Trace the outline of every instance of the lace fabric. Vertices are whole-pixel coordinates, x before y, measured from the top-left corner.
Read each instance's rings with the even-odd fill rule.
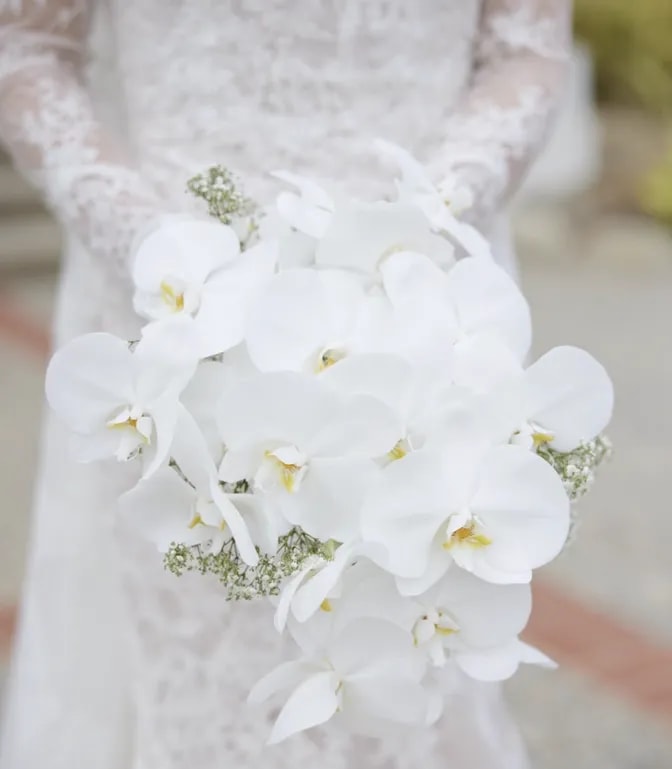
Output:
[[[102,6],[85,0],[0,0],[0,135],[18,165],[39,188],[64,227],[69,247],[56,327],[57,343],[82,332],[133,326],[128,289],[128,255],[133,238],[154,216],[189,205],[183,193],[185,180],[210,162],[223,162],[238,171],[250,193],[267,202],[273,188],[264,173],[278,166],[317,176],[335,176],[363,194],[376,194],[383,170],[372,157],[368,141],[377,135],[399,142],[431,165],[437,178],[474,194],[473,219],[486,227],[519,182],[547,130],[562,82],[569,48],[569,0],[260,0],[107,0],[104,33],[92,45],[91,18]],[[198,769],[263,765],[277,769],[319,765],[335,769],[440,769],[520,769],[526,765],[522,747],[495,688],[454,678],[454,697],[440,726],[430,732],[383,742],[352,739],[335,728],[320,729],[263,752],[272,711],[253,713],[243,705],[249,686],[285,653],[272,628],[270,605],[226,604],[216,586],[201,578],[178,580],[163,572],[155,553],[120,530],[112,536],[111,500],[130,481],[111,467],[72,467],[64,456],[64,436],[51,424],[45,448],[32,556],[0,762],[2,769]],[[101,44],[110,48],[109,73],[119,98],[106,106],[124,118],[122,132],[103,118],[88,78],[90,57]],[[63,638],[64,650],[54,675],[54,641]],[[95,570],[90,560],[105,542],[106,556]],[[68,612],[44,614],[48,605],[67,605]],[[109,596],[115,592],[127,595],[126,608]],[[119,656],[133,661],[129,677]],[[105,635],[99,629],[101,612],[107,617]]]

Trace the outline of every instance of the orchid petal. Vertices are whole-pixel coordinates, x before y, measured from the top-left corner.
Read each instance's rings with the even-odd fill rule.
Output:
[[[276,744],[297,733],[324,723],[331,719],[337,711],[339,706],[339,699],[336,693],[338,682],[334,672],[322,672],[315,674],[300,684],[290,696],[281,711],[274,725],[269,740],[269,744]]]
[[[256,567],[259,557],[247,527],[240,512],[230,498],[222,492],[215,477],[212,477],[210,487],[211,497],[219,509],[226,524],[231,531],[238,553],[245,564]]]
[[[196,497],[194,490],[180,478],[175,471],[167,467],[162,467],[149,479],[140,481],[138,485],[121,496],[118,503],[119,512],[126,525],[149,541],[155,544],[159,551],[165,554],[173,543],[189,545],[201,542],[203,538],[197,528],[190,529],[188,525]]]
[[[164,219],[159,226],[147,235],[139,245],[133,257],[133,281],[140,291],[155,292],[166,274],[190,282],[202,284],[212,271],[236,258],[240,250],[238,237],[231,228],[209,220],[180,218]]]
[[[249,306],[261,291],[273,274],[277,255],[275,249],[268,244],[264,243],[245,252],[234,266],[215,274],[204,287],[200,307],[194,320],[199,333],[198,355],[203,358],[227,351],[241,342],[244,337]]]
[[[311,439],[317,427],[325,422],[335,410],[338,404],[337,397],[313,377],[293,372],[275,372],[262,374],[234,384],[223,393],[219,406],[218,421],[221,435],[226,445],[232,450],[259,444],[269,439],[291,443],[300,447]]]
[[[405,677],[419,682],[424,673],[424,663],[414,648],[411,634],[392,623],[384,620],[363,618],[347,625],[333,640],[331,651],[331,660],[340,677],[347,680],[354,676],[380,674],[384,671],[401,671]]]
[[[551,466],[535,454],[517,446],[504,446],[493,449],[484,460],[480,468],[478,489],[471,502],[471,512],[483,522],[484,531],[492,543],[478,551],[479,561],[483,561],[490,570],[487,576],[479,573],[477,563],[473,572],[485,579],[493,580],[492,569],[501,571],[500,581],[507,581],[507,574],[536,568],[548,562],[560,552],[566,540],[569,524],[569,501],[561,480]]]
[[[403,427],[390,408],[380,401],[366,395],[358,395],[349,399],[305,445],[305,450],[311,454],[325,457],[336,456],[355,458],[369,458],[383,456],[394,447],[400,437]]]
[[[360,528],[360,513],[364,499],[379,476],[381,470],[373,461],[355,458],[314,458],[310,462],[308,471],[297,492],[282,499],[283,511],[288,520],[304,529],[307,533],[324,541],[332,539],[342,542],[358,537]]]
[[[415,250],[445,259],[452,255],[452,246],[432,233],[427,219],[417,207],[405,204],[380,201],[373,203],[352,203],[341,206],[336,211],[324,236],[317,246],[316,259],[318,265],[326,267],[339,267],[369,274],[375,271],[384,257],[395,250]]]
[[[451,507],[444,478],[444,467],[438,455],[418,450],[391,464],[386,469],[364,503],[362,514],[362,532],[365,541],[381,544],[386,552],[385,562],[378,565],[401,577],[418,578],[425,572],[434,538]]]
[[[143,449],[143,477],[147,478],[153,473],[168,459],[173,443],[180,408],[173,394],[169,393],[162,398],[153,402],[150,413],[154,426],[154,445]]]
[[[470,648],[480,648],[496,646],[509,641],[523,630],[529,618],[532,604],[530,585],[494,585],[477,578],[461,569],[451,568],[438,586],[438,603],[448,610],[459,626],[459,632],[455,637],[460,645],[464,644]]]
[[[294,597],[309,573],[321,565],[321,561],[317,558],[314,560],[309,558],[306,564],[286,581],[283,586],[279,597],[274,616],[274,626],[279,633],[283,632],[286,626],[290,610]]]
[[[292,270],[275,275],[251,307],[245,336],[251,359],[261,370],[296,370],[311,369],[317,372],[321,354],[326,347],[342,345],[346,339],[353,321],[353,309],[363,298],[363,290],[354,278],[335,272],[317,272],[313,270]]]
[[[133,403],[134,395],[132,356],[127,343],[108,333],[92,333],[74,339],[56,351],[50,362],[46,376],[46,392],[49,403],[60,419],[74,432],[89,433],[104,425],[113,416],[112,412],[121,405]]]
[[[342,545],[336,552],[334,559],[325,565],[313,576],[308,578],[299,586],[292,604],[292,614],[298,622],[306,622],[319,609],[323,602],[338,583],[344,572],[351,564],[356,553],[357,547],[353,545]]]
[[[461,651],[453,655],[453,659],[461,670],[469,676],[479,681],[493,682],[507,680],[517,671],[520,663],[520,653],[517,638],[507,644],[488,649]]]
[[[496,332],[517,355],[521,361],[529,351],[531,340],[531,324],[529,307],[520,290],[513,280],[504,270],[489,259],[470,258],[461,260],[449,273],[450,292],[462,329],[469,334],[480,332]]]
[[[304,660],[294,660],[282,663],[260,679],[252,688],[247,697],[247,702],[252,705],[261,704],[282,690],[293,689],[311,675],[320,670],[315,665]]]
[[[529,367],[524,376],[528,402],[529,418],[554,434],[551,446],[559,451],[572,451],[582,442],[592,440],[605,428],[611,418],[614,400],[613,385],[605,369],[590,354],[578,348],[566,346],[554,348]]]
[[[435,305],[448,305],[450,300],[448,275],[426,255],[409,251],[392,253],[381,265],[380,269],[386,294],[394,306],[403,309],[415,306],[424,308]]]
[[[287,221],[290,225],[301,233],[317,239],[322,237],[327,230],[333,213],[320,207],[314,203],[293,193],[283,192],[278,195],[276,203],[277,209],[282,218]]]
[[[428,718],[430,707],[428,692],[419,684],[412,681],[377,678],[365,679],[348,680],[343,697],[343,710],[348,712],[350,721],[373,716],[377,718],[401,724],[424,726]]]
[[[320,376],[320,380],[340,393],[350,396],[357,395],[367,395],[380,400],[400,416],[405,416],[410,408],[411,390],[413,382],[413,370],[409,363],[399,356],[371,353],[351,355],[327,369]]]

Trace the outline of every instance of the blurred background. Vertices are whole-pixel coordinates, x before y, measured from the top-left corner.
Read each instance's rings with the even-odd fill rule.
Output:
[[[515,204],[515,225],[525,290],[532,304],[538,352],[560,343],[585,346],[608,367],[616,383],[617,409],[611,432],[616,454],[581,509],[582,523],[577,541],[537,580],[536,607],[527,637],[561,662],[557,673],[526,669],[506,687],[531,749],[535,769],[668,769],[672,768],[672,508],[669,484],[672,467],[672,160],[672,0],[576,0],[577,41],[571,87],[552,140]],[[59,233],[35,197],[0,155],[0,434],[3,448],[0,457],[0,682],[7,664],[24,562],[42,399],[42,378],[49,347],[48,330],[58,266]]]

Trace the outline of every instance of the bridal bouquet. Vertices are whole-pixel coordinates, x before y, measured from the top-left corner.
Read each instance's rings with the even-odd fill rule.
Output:
[[[276,175],[287,185],[272,210],[258,211],[239,193],[225,169],[216,168],[188,183],[192,192],[207,201],[211,217],[164,219],[140,241],[133,259],[134,306],[146,323],[138,341],[95,332],[76,339],[55,353],[46,378],[50,404],[69,427],[81,461],[113,458],[141,463],[141,479],[119,499],[119,515],[155,544],[166,568],[178,576],[190,571],[220,582],[223,598],[269,600],[273,603],[275,631],[291,633],[301,652],[255,684],[250,702],[289,692],[270,736],[271,743],[335,718],[360,733],[377,734],[388,725],[430,725],[442,712],[441,670],[456,668],[479,680],[504,680],[523,662],[550,663],[545,656],[518,639],[531,613],[531,573],[561,552],[571,525],[570,503],[586,491],[609,447],[602,434],[612,411],[612,387],[606,371],[586,351],[558,346],[528,366],[531,331],[529,307],[513,280],[493,262],[486,240],[457,216],[469,200],[447,200],[418,163],[401,149],[380,141],[379,148],[397,163],[400,173],[391,200],[362,203],[337,189],[285,172]]]

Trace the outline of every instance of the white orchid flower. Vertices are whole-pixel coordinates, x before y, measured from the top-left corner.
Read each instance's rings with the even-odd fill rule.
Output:
[[[337,207],[328,228],[319,241],[316,254],[317,266],[351,270],[365,276],[375,276],[379,267],[389,255],[398,251],[416,251],[424,254],[445,267],[454,265],[454,248],[447,240],[435,234],[423,212],[414,206],[402,203],[377,202],[367,203],[354,201]]]
[[[558,554],[565,542],[569,524],[569,501],[559,477],[547,463],[536,455],[516,446],[499,446],[492,448],[456,422],[451,445],[414,452],[387,467],[366,500],[362,514],[363,539],[384,546],[387,555],[379,564],[396,575],[399,588],[404,594],[418,595],[430,588],[455,564],[487,581],[504,584],[530,582],[532,570],[548,562]]]
[[[503,439],[530,449],[546,444],[560,452],[568,452],[593,439],[603,431],[611,419],[614,402],[613,385],[604,367],[588,353],[576,347],[564,346],[552,349],[502,387],[493,392],[485,405],[490,411],[493,422],[500,424]]]
[[[126,342],[108,333],[92,333],[76,338],[58,350],[51,360],[46,377],[46,396],[54,411],[74,435],[76,451],[81,462],[91,461],[113,457],[124,462],[140,456],[143,463],[144,477],[150,476],[167,459],[172,445],[179,409],[179,396],[193,374],[197,361],[193,354],[193,336],[190,325],[174,321],[158,329],[146,328],[139,343],[133,348]]]
[[[244,478],[252,482],[255,493],[264,495],[269,502],[279,506],[287,520],[323,541],[334,540],[347,543],[358,535],[360,503],[380,469],[373,458],[385,455],[394,444],[399,428],[393,413],[383,404],[369,397],[342,398],[310,376],[291,372],[265,373],[233,386],[223,394],[219,409],[219,426],[227,451],[220,467],[220,479],[231,483]]]
[[[425,672],[425,662],[414,647],[409,634],[393,624],[378,620],[366,619],[350,624],[330,640],[326,649],[304,649],[306,658],[281,665],[258,682],[247,699],[252,704],[261,703],[282,690],[292,690],[275,723],[269,741],[273,745],[297,733],[327,722],[337,714],[355,731],[366,732],[368,726],[381,721],[410,726],[424,726],[439,717],[435,700],[421,682]]]
[[[352,621],[367,617],[393,622],[411,634],[414,644],[435,667],[443,667],[449,659],[461,667],[462,655],[466,655],[467,673],[474,678],[493,680],[495,654],[501,661],[500,670],[504,673],[504,666],[518,663],[518,646],[513,643],[527,624],[531,608],[531,592],[528,584],[497,585],[483,581],[461,569],[451,568],[440,581],[428,591],[418,596],[401,596],[392,576],[367,561],[360,561],[342,578],[342,588],[336,599],[328,601],[336,630]],[[481,653],[485,658],[483,670],[478,671],[478,658]],[[500,681],[509,675],[501,675]]]
[[[397,191],[400,202],[415,205],[423,211],[428,219],[436,229],[447,234],[471,256],[492,258],[491,246],[475,227],[457,218],[473,205],[473,197],[469,191],[443,183],[435,184],[424,167],[406,150],[388,141],[377,139],[375,145],[380,154],[396,163],[402,176],[397,182]]]
[[[487,390],[503,379],[511,376],[520,369],[520,363],[528,353],[531,341],[531,325],[529,307],[516,284],[502,269],[489,260],[471,258],[461,260],[446,274],[422,254],[404,252],[392,255],[381,266],[384,291],[392,307],[392,313],[408,331],[406,335],[407,355],[416,365],[427,364],[434,360],[450,366],[455,384]]]
[[[295,187],[298,192],[283,191],[277,198],[276,207],[279,214],[293,229],[316,240],[324,236],[330,224],[335,208],[334,195],[326,190],[317,181],[286,171],[276,171],[271,175]]]
[[[119,503],[120,511],[130,526],[156,545],[160,552],[166,552],[172,543],[208,545],[209,552],[219,553],[224,545],[233,538],[239,554],[246,564],[255,565],[258,560],[255,544],[267,552],[276,552],[278,531],[272,529],[272,521],[260,507],[260,500],[255,500],[251,494],[227,494],[220,488],[216,467],[208,449],[206,442],[193,418],[184,408],[180,407],[176,434],[171,453],[179,471],[172,467],[164,467],[121,497]]]
[[[461,405],[469,393],[453,386],[448,379],[442,379],[433,367],[428,370],[412,365],[399,355],[380,353],[353,354],[323,372],[320,378],[321,382],[346,396],[367,395],[386,404],[398,418],[400,427],[398,441],[385,459],[389,461],[401,459],[409,452],[421,448],[429,437],[433,436],[440,427],[443,414],[449,409]]]
[[[229,349],[242,341],[247,305],[260,287],[274,272],[277,254],[273,242],[263,241],[241,254],[238,237],[232,228],[210,220],[175,218],[165,220],[139,243],[133,262],[133,278],[135,285],[134,305],[137,312],[152,322],[159,322],[179,314],[191,318],[198,333],[197,350],[200,357],[209,357]]]
[[[412,632],[415,644],[427,653],[433,664],[439,667],[444,665],[448,656],[461,668],[462,655],[469,655],[468,667],[465,671],[474,678],[492,680],[490,672],[479,675],[477,664],[479,652],[489,656],[496,650],[510,649],[512,643],[527,624],[532,606],[530,584],[497,585],[482,580],[461,569],[449,569],[445,576],[434,587],[411,602],[416,612]]]
[[[251,360],[262,371],[290,370],[317,373],[334,364],[358,346],[358,323],[365,301],[364,291],[356,278],[344,272],[335,270],[318,271],[306,269],[297,269],[279,273],[273,277],[251,306],[246,324],[245,339]]]

